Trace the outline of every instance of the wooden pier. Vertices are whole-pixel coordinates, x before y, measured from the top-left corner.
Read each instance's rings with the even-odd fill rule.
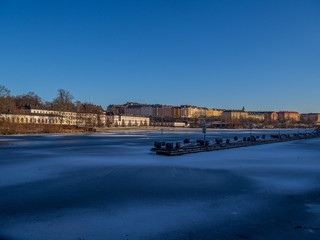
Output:
[[[281,138],[265,139],[250,139],[250,141],[245,141],[241,140],[232,142],[228,141],[224,143],[209,144],[204,142],[203,144],[190,143],[180,146],[180,144],[176,143],[176,147],[173,147],[173,143],[155,142],[155,147],[150,150],[157,153],[156,154],[171,156],[181,155],[185,154],[202,152],[209,151],[214,151],[234,148],[254,146],[266,144],[294,141],[298,140],[315,138],[320,137],[319,131],[316,133],[300,135],[295,134],[295,136],[285,135]]]

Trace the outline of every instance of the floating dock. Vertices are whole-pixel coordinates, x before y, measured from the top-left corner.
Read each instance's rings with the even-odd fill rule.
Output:
[[[197,140],[197,143],[190,143],[190,139],[185,139],[183,145],[179,142],[174,143],[170,142],[155,142],[154,146],[151,150],[157,154],[169,156],[183,155],[184,154],[195,153],[209,151],[214,151],[228,149],[243,147],[255,146],[259,145],[275,143],[292,141],[315,138],[320,137],[319,131],[312,132],[314,133],[295,134],[291,136],[287,134],[284,134],[280,136],[276,135],[271,135],[270,139],[266,139],[266,135],[259,136],[243,137],[242,140],[238,140],[238,137],[234,137],[234,140],[226,139],[216,139],[215,143],[211,145],[209,141]]]

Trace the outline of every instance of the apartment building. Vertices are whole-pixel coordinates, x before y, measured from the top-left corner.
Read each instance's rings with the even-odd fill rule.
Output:
[[[141,115],[144,116],[149,116],[149,117],[154,115],[154,108],[151,106],[142,106],[141,109]]]
[[[292,120],[295,121],[300,121],[300,114],[298,112],[288,111],[282,111],[278,112],[278,119],[282,121]]]
[[[271,111],[269,112],[264,112],[264,116],[266,120],[273,121],[277,121],[279,117],[278,118],[278,113],[276,112]]]
[[[222,117],[222,118],[226,120],[243,119],[247,119],[248,117],[248,112],[241,110],[227,110],[223,112]]]
[[[142,106],[128,105],[130,106],[125,106],[124,109],[124,114],[127,115],[133,115],[140,116],[141,114],[141,110]]]
[[[208,110],[207,108],[206,116],[209,117],[221,117],[223,113],[225,110],[217,109],[213,109],[209,108]]]
[[[195,118],[199,117],[199,115],[198,111],[199,111],[197,107],[187,106],[181,106],[181,117],[188,118]]]
[[[264,121],[265,119],[265,114],[266,113],[262,112],[248,111],[248,118],[253,120]]]
[[[126,108],[122,105],[109,105],[107,108],[107,112],[111,112],[115,114],[124,114],[124,108]]]
[[[320,123],[320,113],[310,113],[306,114],[301,114],[301,121],[308,122]]]

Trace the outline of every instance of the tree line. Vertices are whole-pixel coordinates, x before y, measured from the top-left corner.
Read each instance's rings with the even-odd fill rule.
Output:
[[[36,109],[42,109],[58,111],[67,111],[81,113],[92,113],[101,114],[105,110],[100,106],[85,102],[78,101],[74,101],[74,96],[68,91],[64,89],[57,89],[57,96],[51,101],[45,101],[34,92],[29,92],[25,94],[15,96],[11,95],[11,91],[4,86],[0,84],[0,113],[25,113],[25,109],[31,108]]]

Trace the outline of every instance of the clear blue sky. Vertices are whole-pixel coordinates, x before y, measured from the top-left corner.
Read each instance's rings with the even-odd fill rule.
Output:
[[[56,89],[63,88],[68,90],[80,101],[90,101],[94,95],[94,103],[104,106],[131,101],[179,105],[188,104],[209,107],[238,109],[244,105],[249,110],[296,110],[300,112],[320,112],[319,96],[320,86],[320,1],[282,0],[251,1],[177,0],[140,1],[136,0],[85,1],[0,0],[0,83],[10,89],[14,95],[34,91],[45,100],[50,100],[56,96]]]

